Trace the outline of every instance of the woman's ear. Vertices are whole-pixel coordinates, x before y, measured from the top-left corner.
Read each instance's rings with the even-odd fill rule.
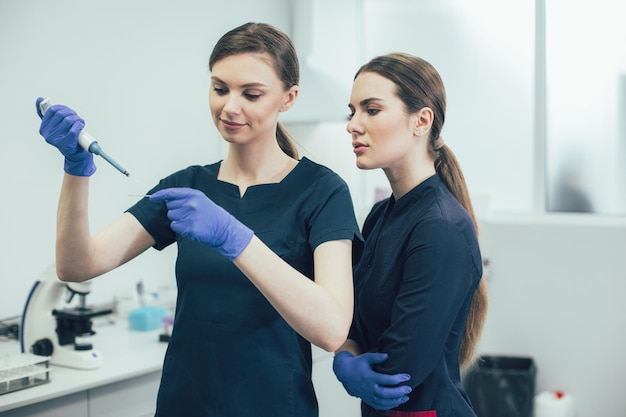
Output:
[[[427,133],[430,129],[432,125],[434,114],[432,110],[428,107],[424,107],[415,113],[414,132],[415,136],[422,136]]]
[[[284,102],[279,111],[283,112],[291,108],[294,103],[299,93],[299,88],[297,85],[293,85],[285,94],[285,97]]]

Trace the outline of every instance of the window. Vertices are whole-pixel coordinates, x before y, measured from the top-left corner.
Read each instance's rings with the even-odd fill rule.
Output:
[[[591,3],[579,0],[545,0],[546,31],[546,147],[547,211],[595,212],[601,214],[626,214],[626,51],[623,44],[626,39],[626,28],[623,24],[623,17],[626,12],[626,4],[612,0],[596,0]]]
[[[496,0],[419,0],[363,0],[363,61],[384,53],[402,51],[420,56],[435,66],[442,76],[447,91],[447,113],[442,135],[459,160],[471,191],[478,217],[490,206],[492,211],[507,212],[528,212],[533,210],[534,194],[534,4],[526,0],[510,0],[503,2]],[[381,173],[372,171],[369,190],[384,182],[375,176]]]
[[[580,0],[474,0],[470,2],[462,0],[363,0],[363,62],[379,54],[400,50],[423,57],[433,64],[441,74],[447,89],[448,107],[443,135],[459,159],[475,202],[488,201],[492,212],[578,211],[605,214],[626,214],[626,50],[622,47],[626,36],[626,27],[621,22],[626,12],[626,3],[609,0],[599,0],[591,3]],[[369,190],[384,182],[370,172]],[[479,216],[483,205],[479,204],[477,210]]]

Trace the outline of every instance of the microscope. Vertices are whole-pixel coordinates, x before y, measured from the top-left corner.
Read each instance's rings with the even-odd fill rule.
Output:
[[[90,290],[91,284],[87,282],[77,283],[65,283],[58,279],[55,266],[51,265],[40,276],[33,285],[27,299],[22,317],[20,337],[21,351],[43,356],[50,356],[50,364],[79,369],[96,369],[102,366],[102,356],[91,344],[90,339],[95,333],[92,329],[92,318],[113,313],[111,308],[96,308],[87,306],[86,297]],[[59,302],[65,297],[65,303],[69,304],[76,295],[79,300],[78,305],[71,307],[64,306]]]

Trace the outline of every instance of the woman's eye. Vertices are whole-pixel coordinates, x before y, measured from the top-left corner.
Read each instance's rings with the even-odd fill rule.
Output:
[[[221,87],[217,87],[217,86],[213,88],[215,92],[219,95],[225,95],[227,93],[227,89]]]
[[[368,109],[367,112],[369,115],[373,116],[377,114],[380,110],[378,109]]]
[[[253,101],[258,99],[261,95],[259,94],[246,93],[245,95],[248,99]]]

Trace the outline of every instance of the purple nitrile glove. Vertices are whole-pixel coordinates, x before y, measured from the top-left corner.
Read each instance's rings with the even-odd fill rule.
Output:
[[[366,353],[356,356],[345,350],[336,354],[333,361],[333,371],[348,393],[352,396],[358,397],[373,408],[380,410],[390,410],[409,400],[408,394],[413,390],[410,386],[396,386],[411,379],[408,374],[399,374],[391,375],[379,373],[373,370],[373,365],[385,362],[389,356],[384,353]]]
[[[232,215],[209,199],[203,192],[190,188],[168,188],[157,191],[150,196],[150,201],[159,202],[164,202],[168,210],[168,217],[171,221],[171,229],[185,238],[206,244],[230,260],[237,258],[250,242],[253,236],[253,231],[241,223]]]
[[[42,117],[39,105],[44,98],[39,97],[36,101],[36,106],[37,112],[42,120],[39,133],[45,138],[46,142],[57,148],[65,157],[64,170],[69,174],[77,176],[91,176],[96,170],[92,154],[80,147],[78,140],[79,135],[85,125],[84,120],[78,116],[74,110],[62,105],[52,105]]]

